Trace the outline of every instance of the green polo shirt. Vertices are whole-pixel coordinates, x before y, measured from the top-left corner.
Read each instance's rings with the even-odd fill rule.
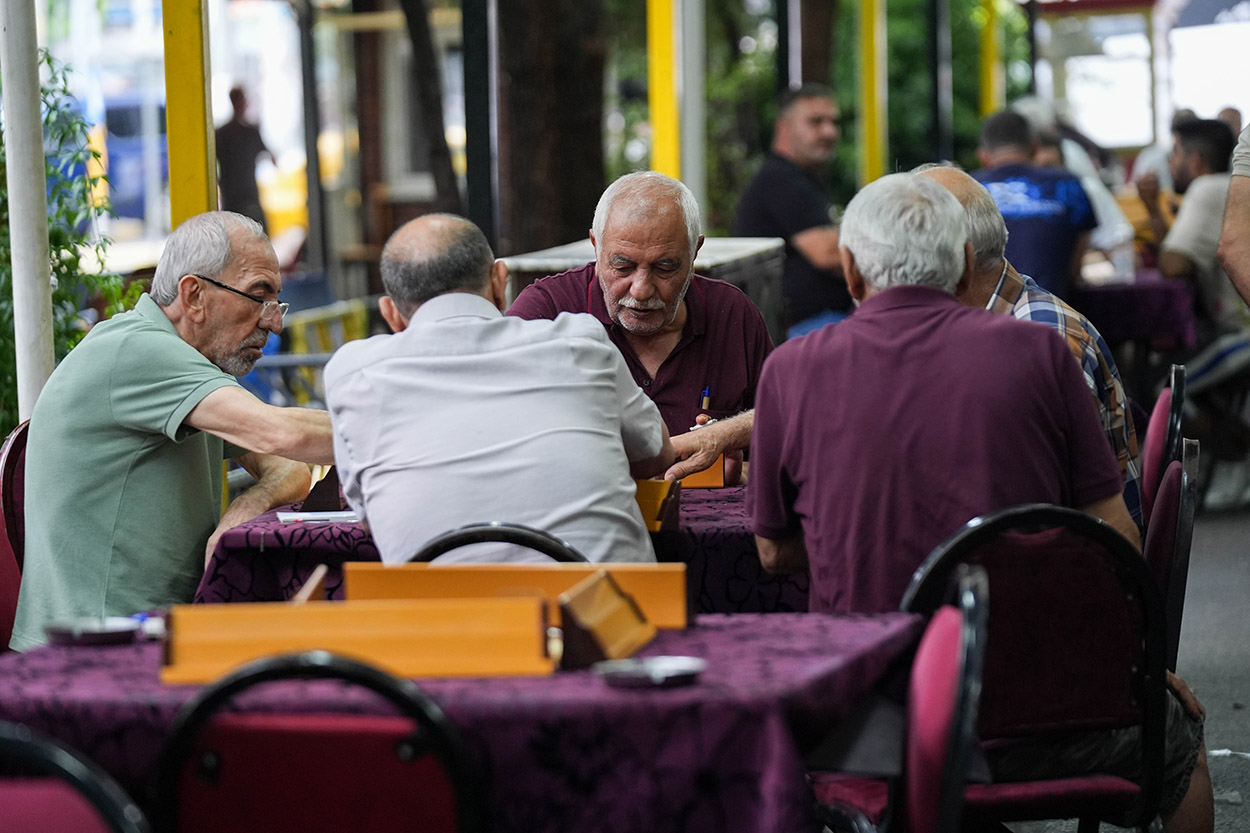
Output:
[[[133,310],[97,325],[54,371],[33,410],[27,451],[25,512],[26,526],[25,562],[11,647],[22,650],[44,643],[43,624],[70,617],[127,615],[141,610],[190,601],[202,572],[204,547],[220,516],[222,459],[239,452],[218,438],[182,424],[192,409],[213,390],[239,384],[182,339],[161,308],[145,293]]]

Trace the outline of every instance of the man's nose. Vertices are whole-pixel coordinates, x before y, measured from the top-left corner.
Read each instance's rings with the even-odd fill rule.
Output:
[[[655,293],[655,285],[649,270],[639,269],[632,278],[630,286],[630,293],[631,297],[637,300],[644,301],[652,297]]]
[[[279,314],[275,314],[268,319],[261,321],[261,327],[277,335],[281,334],[284,328],[283,316]]]

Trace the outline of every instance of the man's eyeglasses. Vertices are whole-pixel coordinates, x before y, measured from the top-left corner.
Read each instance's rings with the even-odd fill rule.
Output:
[[[280,321],[289,309],[289,303],[276,301],[269,301],[244,292],[211,278],[198,274],[192,274],[197,278],[257,303],[261,305],[260,320],[267,320],[277,316]]]

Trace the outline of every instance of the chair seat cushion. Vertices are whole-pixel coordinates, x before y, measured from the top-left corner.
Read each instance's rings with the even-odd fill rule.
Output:
[[[965,792],[965,814],[967,818],[979,820],[1018,821],[1091,816],[1106,819],[1130,816],[1140,797],[1140,789],[1134,782],[1111,775],[1095,774],[1083,776],[1037,781],[968,785]]]
[[[17,778],[0,780],[0,825],[6,833],[108,833],[109,828],[89,802],[65,782],[50,778]]]
[[[812,785],[817,801],[822,804],[852,808],[860,813],[875,826],[879,827],[884,817],[888,802],[888,782],[883,779],[876,779],[836,773],[823,773],[812,773]]]

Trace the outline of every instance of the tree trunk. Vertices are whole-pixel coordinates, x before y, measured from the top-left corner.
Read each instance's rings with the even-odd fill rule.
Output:
[[[429,151],[430,171],[433,177],[436,191],[434,207],[438,211],[463,214],[464,208],[457,178],[452,165],[451,153],[446,140],[440,66],[429,23],[428,9],[425,0],[398,0],[404,14],[413,50],[413,80],[421,110],[421,122]]]
[[[837,16],[837,0],[801,0],[801,73],[803,82],[816,82],[831,86],[832,78],[832,58],[833,26]]]
[[[500,254],[515,254],[584,239],[592,221],[594,208],[605,185],[603,137],[604,70],[606,51],[606,14],[602,0],[510,0],[498,3],[500,67],[499,157]]]

